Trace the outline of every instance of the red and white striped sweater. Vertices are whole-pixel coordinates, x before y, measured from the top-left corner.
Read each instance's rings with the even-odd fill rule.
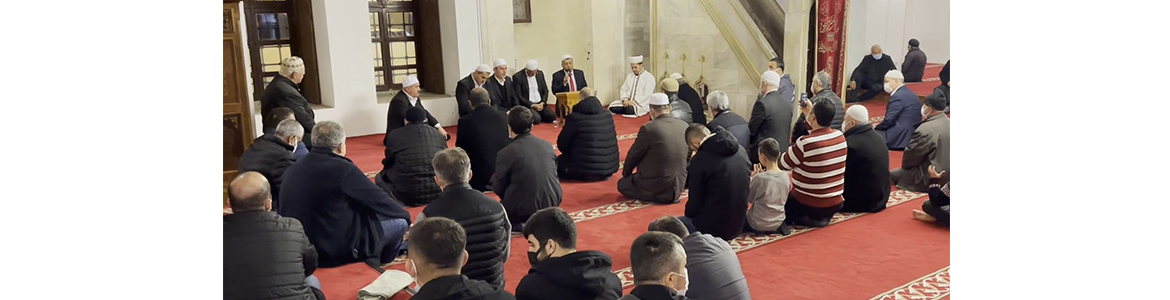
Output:
[[[778,166],[784,170],[792,170],[794,196],[800,203],[814,207],[829,207],[837,205],[843,202],[842,194],[843,190],[847,150],[846,140],[840,131],[825,127],[811,132],[807,135],[801,137],[783,154]]]

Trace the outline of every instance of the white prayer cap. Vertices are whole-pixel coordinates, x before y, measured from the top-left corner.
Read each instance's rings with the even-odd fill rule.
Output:
[[[538,66],[538,64],[536,60],[528,60],[526,63],[525,69],[530,70],[528,71],[533,71],[537,70]]]
[[[847,109],[846,114],[847,117],[854,120],[859,124],[864,124],[869,122],[869,117],[868,110],[864,106],[860,105],[852,105]]]
[[[681,74],[679,73],[674,73],[670,74],[669,78],[673,79],[678,80],[683,78]]]
[[[488,73],[492,72],[492,68],[486,64],[481,64],[476,68],[476,72],[484,73]]]
[[[493,68],[496,67],[503,66],[501,65],[505,66],[507,65],[506,61],[503,59],[496,59],[493,64]]]
[[[769,86],[778,87],[781,77],[777,72],[769,70],[764,72],[761,76],[761,80],[769,85]]]
[[[564,60],[573,59],[572,55],[566,54],[562,57],[562,61]]]
[[[654,93],[650,95],[649,96],[649,104],[652,105],[668,105],[671,103],[665,93]]]
[[[303,74],[305,71],[304,61],[300,58],[295,56],[291,56],[282,60],[280,64],[280,68],[278,72],[281,76],[288,77],[294,72]]]
[[[885,75],[885,78],[891,78],[900,80],[904,80],[904,77],[901,71],[894,69],[896,70],[892,70],[888,71]]]
[[[419,84],[419,81],[415,75],[408,75],[405,79],[402,86],[405,88],[406,87],[414,86]]]
[[[633,64],[643,63],[643,56],[639,55],[637,56],[633,56],[629,57],[629,62]]]

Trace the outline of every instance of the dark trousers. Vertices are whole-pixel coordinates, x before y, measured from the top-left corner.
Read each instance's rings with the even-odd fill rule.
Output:
[[[681,222],[682,222],[688,231],[689,234],[693,234],[697,232],[699,232],[698,231],[693,224],[693,222],[689,217],[683,216],[678,216],[677,219]]]
[[[547,123],[552,123],[556,119],[556,115],[554,113],[553,108],[546,106],[544,109],[539,111],[533,108],[528,107],[531,112],[535,118],[533,124],[538,124],[542,122]]]
[[[876,82],[868,80],[862,78],[861,80],[857,80],[857,89],[864,89],[866,92],[859,95],[854,98],[847,96],[847,102],[856,102],[865,101],[871,99],[884,91],[884,81],[880,80]],[[857,94],[857,90],[854,90],[853,94]]]
[[[385,264],[391,262],[401,253],[407,249],[407,244],[404,240],[404,236],[409,228],[408,222],[404,219],[393,218],[395,219],[385,219],[380,221],[383,231],[383,246],[380,258],[380,264]]]
[[[635,114],[635,112],[634,107],[631,106],[627,107],[621,106],[623,107],[610,107],[609,109],[612,113],[622,115],[630,115]]]
[[[828,225],[833,215],[840,211],[843,206],[843,202],[834,206],[822,208],[809,206],[802,203],[796,199],[795,195],[790,193],[788,200],[785,204],[785,211],[786,217],[785,222],[789,224],[810,227],[823,227]]]
[[[924,212],[933,217],[937,220],[939,224],[945,225],[949,225],[949,203],[942,205],[937,204],[932,202],[931,200],[928,200],[923,203],[922,208]]]

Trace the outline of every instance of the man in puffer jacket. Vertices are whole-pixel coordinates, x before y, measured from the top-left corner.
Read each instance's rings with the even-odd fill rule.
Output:
[[[581,90],[580,94],[583,99],[573,108],[571,115],[567,115],[565,126],[558,135],[557,145],[562,154],[557,158],[558,177],[564,179],[586,181],[605,181],[618,170],[620,157],[613,118],[595,96],[595,90],[587,87]]]
[[[671,115],[674,117],[684,121],[691,122],[692,120],[693,111],[689,103],[680,99],[678,95],[679,85],[677,79],[667,78],[662,81],[660,85],[663,93],[667,95],[671,105]]]
[[[434,127],[427,124],[427,113],[422,107],[412,107],[406,111],[406,126],[395,130],[386,136],[385,155],[383,162],[383,169],[376,178],[376,182],[383,190],[392,195],[406,206],[418,206],[425,205],[438,197],[441,191],[434,181],[435,174],[431,162],[436,152],[446,149],[446,138]]]

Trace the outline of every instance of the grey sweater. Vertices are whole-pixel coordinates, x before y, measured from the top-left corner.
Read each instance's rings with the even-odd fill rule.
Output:
[[[777,231],[785,219],[785,206],[791,186],[789,172],[781,171],[779,172],[763,172],[753,177],[750,184],[749,201],[752,205],[748,212],[747,222],[754,230],[765,232]]]

